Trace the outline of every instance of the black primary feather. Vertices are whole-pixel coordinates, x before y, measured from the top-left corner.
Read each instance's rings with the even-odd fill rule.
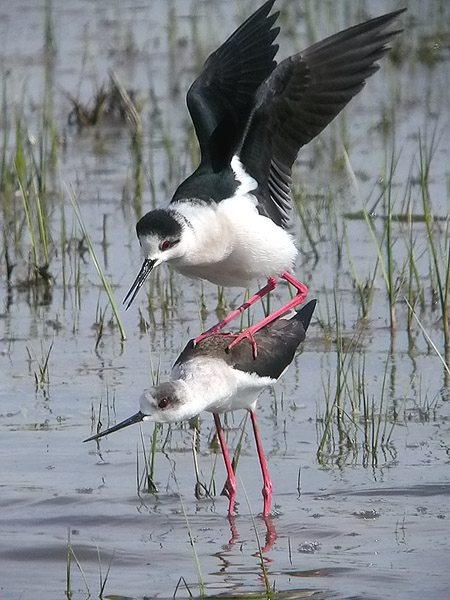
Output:
[[[376,63],[389,49],[388,43],[399,31],[384,31],[406,8],[370,20],[342,31],[315,44],[302,52],[282,61],[257,91],[254,111],[251,116],[238,154],[245,169],[258,183],[259,210],[283,228],[288,224],[291,205],[290,191],[291,181],[291,168],[300,148],[316,137],[363,87],[367,78],[380,68]]]
[[[201,73],[191,86],[187,94],[187,104],[195,128],[201,151],[201,164],[211,168],[216,172],[228,166],[235,150],[254,103],[254,95],[258,87],[270,75],[277,63],[273,59],[279,47],[273,43],[279,32],[279,28],[272,27],[279,13],[269,14],[275,0],[269,0],[245,21],[206,61]]]
[[[254,104],[256,90],[267,78],[276,66],[275,55],[279,47],[274,42],[279,32],[279,28],[273,26],[280,13],[269,14],[275,0],[269,0],[252,15],[215,51],[208,57],[201,73],[191,86],[187,94],[187,104],[198,140],[201,152],[201,161],[198,169],[177,188],[171,202],[176,202],[190,197],[206,201],[212,200],[217,202],[233,195],[236,188],[236,182],[230,166],[230,162],[237,149]]]

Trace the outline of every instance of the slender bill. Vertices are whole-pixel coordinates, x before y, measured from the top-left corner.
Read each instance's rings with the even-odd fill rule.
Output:
[[[98,439],[109,434],[117,431],[130,425],[140,422],[145,418],[145,414],[140,411],[135,414],[127,419],[110,428],[103,431],[82,441],[86,442]]]
[[[143,263],[139,273],[136,278],[123,301],[123,305],[129,300],[126,306],[126,311],[130,307],[139,290],[142,286],[145,281],[152,270],[157,260],[153,260],[146,258]]]

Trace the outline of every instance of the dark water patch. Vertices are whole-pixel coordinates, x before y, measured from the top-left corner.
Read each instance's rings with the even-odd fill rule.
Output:
[[[403,488],[387,487],[359,490],[341,490],[335,491],[329,495],[336,496],[342,495],[349,496],[365,496],[370,497],[399,496],[418,497],[441,496],[446,496],[450,495],[450,483],[431,483],[429,484],[418,484]]]
[[[303,571],[287,571],[287,575],[288,574],[294,577],[316,578],[317,577],[335,577],[340,576],[347,575],[351,573],[352,569],[339,567],[325,567],[323,568],[315,569]]]
[[[67,562],[67,543],[60,542],[60,544],[46,545],[32,545],[23,544],[22,548],[12,549],[2,549],[0,545],[0,557],[4,560],[15,560],[21,562],[48,562],[50,563],[54,561],[63,562]],[[76,553],[83,561],[98,562],[98,553],[95,547],[76,545]]]
[[[284,600],[304,600],[308,599],[317,600],[332,600],[338,597],[332,592],[329,593],[321,591],[304,589],[288,590],[277,590],[273,594],[273,598]],[[268,596],[265,592],[259,593],[249,592],[247,593],[241,593],[231,594],[227,593],[215,594],[206,594],[205,598],[209,600],[237,600],[241,598],[251,600],[267,600]]]

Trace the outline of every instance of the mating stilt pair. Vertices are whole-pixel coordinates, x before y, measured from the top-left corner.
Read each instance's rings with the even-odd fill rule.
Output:
[[[268,0],[208,58],[201,73],[188,91],[187,102],[201,150],[201,164],[176,190],[167,208],[153,210],[140,219],[136,229],[145,260],[124,301],[129,307],[152,269],[165,262],[187,276],[207,280],[218,285],[248,287],[256,279],[267,278],[267,285],[220,323],[189,343],[173,367],[172,381],[143,392],[140,411],[122,423],[89,439],[96,439],[140,420],[174,421],[189,418],[204,410],[213,412],[228,474],[226,489],[230,498],[229,513],[234,511],[236,483],[219,417],[220,412],[245,408],[250,411],[264,482],[264,515],[270,511],[272,488],[254,411],[257,395],[265,387],[275,382],[292,360],[297,347],[304,338],[315,304],[311,302],[293,316],[282,317],[306,300],[307,288],[291,274],[298,250],[287,230],[291,205],[291,170],[299,150],[322,131],[363,87],[366,79],[379,69],[377,62],[389,48],[388,43],[399,31],[387,29],[403,10],[383,15],[340,32],[277,64],[275,60],[278,12],[270,13],[276,0]],[[220,334],[221,329],[259,299],[275,288],[280,277],[295,286],[297,293],[292,300],[260,322],[239,334]]]
[[[242,332],[232,345],[247,337],[251,341],[255,357],[258,350],[253,335],[260,329],[305,301],[308,289],[290,273],[298,250],[287,230],[291,207],[291,169],[300,149],[323,130],[362,88],[366,79],[378,69],[376,62],[388,50],[388,42],[399,32],[385,30],[402,11],[392,12],[342,31],[277,64],[274,58],[279,46],[274,42],[280,30],[274,25],[280,13],[269,14],[276,0],[268,0],[208,58],[201,73],[187,93],[187,103],[201,149],[201,164],[176,190],[167,208],[150,211],[137,223],[136,230],[144,256],[144,262],[124,301],[129,307],[151,270],[162,263],[167,263],[186,276],[204,279],[221,286],[249,287],[255,279],[268,278],[268,284],[220,323],[197,338],[197,343],[212,333],[216,333],[247,308],[275,288],[280,276],[297,289],[296,297],[265,319]]]

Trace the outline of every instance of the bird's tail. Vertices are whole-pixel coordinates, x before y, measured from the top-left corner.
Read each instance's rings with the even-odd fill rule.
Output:
[[[300,308],[292,311],[281,317],[275,321],[267,325],[264,329],[269,333],[283,332],[290,338],[296,342],[296,346],[305,340],[307,330],[310,324],[317,302],[315,299],[309,302]]]
[[[303,325],[304,331],[306,332],[308,328],[313,314],[317,303],[316,299],[309,302],[304,306],[295,311],[295,316],[293,316],[294,319],[301,322]]]
[[[316,299],[309,301],[306,305],[299,308],[291,310],[291,311],[279,318],[279,323],[283,324],[283,321],[289,321],[294,320],[297,322],[302,323],[304,331],[306,332],[308,328],[313,314],[317,303]]]

